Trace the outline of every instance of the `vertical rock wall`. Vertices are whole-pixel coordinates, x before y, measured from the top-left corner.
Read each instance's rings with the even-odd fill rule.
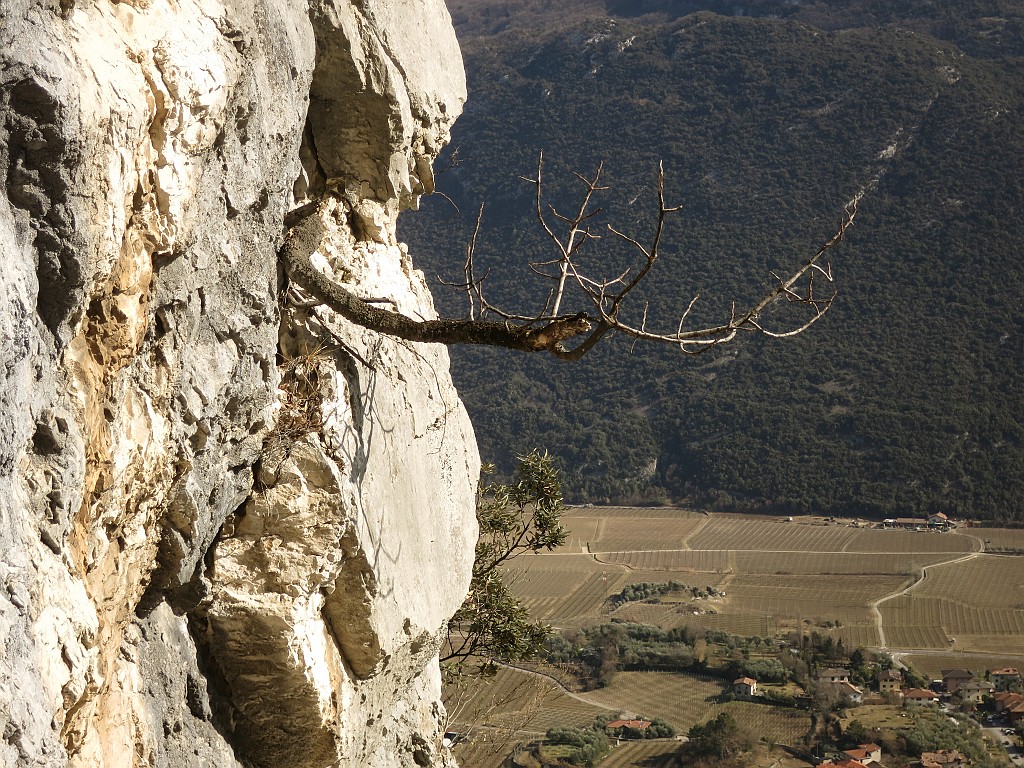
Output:
[[[0,348],[0,764],[24,766],[439,766],[449,763],[438,736],[443,723],[436,658],[441,627],[465,595],[475,538],[473,495],[478,462],[470,424],[450,382],[446,350],[384,338],[347,324],[289,287],[276,258],[290,208],[328,196],[330,235],[317,259],[338,281],[414,316],[433,316],[430,294],[393,232],[398,211],[432,189],[430,166],[465,98],[461,60],[442,0],[220,2],[216,0],[6,0],[0,7]]]

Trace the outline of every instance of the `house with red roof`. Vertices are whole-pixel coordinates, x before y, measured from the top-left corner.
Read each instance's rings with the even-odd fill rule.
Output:
[[[640,719],[620,720],[609,721],[605,727],[609,729],[615,730],[627,728],[640,731],[647,729],[651,725],[651,721]]]
[[[995,709],[998,712],[1006,711],[1011,706],[1017,703],[1024,702],[1024,695],[1006,691],[996,692],[992,697]]]
[[[928,689],[914,688],[908,688],[903,690],[903,697],[905,702],[924,703],[937,703],[940,698],[939,694]]]
[[[849,759],[857,761],[870,767],[870,763],[880,764],[881,758],[881,747],[873,743],[859,745],[856,749],[847,750],[842,753]]]
[[[992,698],[996,712],[1005,713],[1015,727],[1018,723],[1024,722],[1024,695],[1011,692],[999,692],[994,694]]]
[[[733,681],[733,691],[736,695],[743,696],[755,696],[757,692],[757,680],[749,677],[740,677]]]
[[[839,761],[826,760],[816,766],[816,768],[869,768],[865,764],[859,761],[847,758]]]
[[[1017,668],[1008,667],[989,670],[989,678],[994,685],[997,691],[1006,691],[1014,683],[1021,681],[1021,675]]]

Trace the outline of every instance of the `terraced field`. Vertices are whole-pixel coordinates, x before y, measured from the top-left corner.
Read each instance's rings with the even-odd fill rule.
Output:
[[[1024,529],[986,528],[973,530],[972,534],[986,541],[986,551],[1011,551],[1020,552],[1024,551]]]
[[[598,563],[589,555],[567,555],[547,556],[520,556],[506,571],[512,593],[522,599],[535,617],[547,621],[563,618],[592,617],[599,616],[608,596],[621,590],[631,579],[624,567]]]
[[[618,564],[633,569],[646,569],[672,571],[696,571],[710,573],[723,573],[734,567],[730,561],[730,553],[723,550],[712,551],[692,550],[659,550],[603,552],[595,556],[599,561],[614,564]]]
[[[609,711],[598,703],[588,703],[569,696],[550,679],[511,668],[501,668],[494,676],[474,680],[473,690],[447,691],[445,702],[451,723],[460,731],[483,727],[493,734],[501,732],[506,734],[517,733],[521,736],[542,736],[551,727],[590,725],[599,714]]]
[[[538,617],[566,629],[613,619],[671,627],[719,630],[742,636],[776,636],[807,620],[850,647],[876,647],[882,642],[895,651],[907,650],[905,661],[932,678],[953,665],[981,671],[996,666],[1024,666],[1024,558],[979,552],[985,540],[1010,552],[1024,545],[1024,530],[986,529],[947,533],[863,528],[799,519],[793,522],[733,515],[703,515],[685,510],[576,508],[565,519],[569,541],[555,552],[520,557],[506,570],[512,589]],[[551,727],[589,724],[598,712],[628,712],[648,717],[660,716],[683,731],[725,709],[762,735],[790,744],[806,732],[809,720],[802,712],[746,702],[718,702],[722,680],[667,673],[618,672],[609,687],[573,698],[548,680],[505,669],[458,707],[458,722],[480,725],[462,763],[480,768],[497,768],[515,741],[531,741]],[[719,591],[713,599],[692,600],[687,594],[664,595],[657,601],[628,603],[613,610],[607,598],[631,583],[673,581]],[[614,751],[601,768],[654,765],[660,753],[653,743]],[[494,763],[487,757],[502,738],[506,752]]]
[[[846,624],[830,632],[837,639],[841,639],[846,648],[867,647],[876,647],[879,643],[879,637],[877,627],[874,623],[869,624]]]
[[[460,766],[473,766],[473,768],[502,768],[512,749],[519,742],[515,740],[511,741],[504,735],[495,736],[487,731],[481,731],[472,735],[470,739],[455,746],[453,752]]]
[[[619,672],[608,686],[582,695],[585,700],[610,709],[631,712],[643,717],[661,717],[683,732],[695,724],[704,722],[718,713],[715,707],[721,706],[716,700],[725,688],[724,682],[718,677],[656,672]]]
[[[680,746],[679,742],[672,740],[649,740],[651,741],[628,742],[614,748],[609,756],[600,763],[600,768],[654,768],[667,760],[679,750]]]
[[[951,644],[950,639],[940,625],[934,624],[894,624],[887,622],[886,627],[886,634],[889,647],[896,649],[903,648],[948,649]]]
[[[922,566],[946,561],[959,555],[955,553],[907,554],[898,557],[892,554],[839,553],[823,552],[794,552],[788,553],[745,551],[734,553],[735,568],[742,573],[775,574],[865,575],[872,574],[914,575]]]
[[[927,578],[914,593],[973,605],[1020,610],[1024,608],[1024,558],[1011,556],[989,556],[929,569]]]
[[[791,743],[807,732],[810,722],[807,713],[799,710],[779,708],[751,702],[720,702],[716,700],[724,686],[722,679],[669,673],[635,672],[619,672],[609,686],[583,695],[589,701],[614,709],[620,709],[649,717],[660,717],[684,732],[694,725],[714,717],[721,711],[727,711],[758,736],[765,736],[782,743]]]
[[[619,518],[612,517],[603,519],[596,532],[597,537],[589,541],[590,551],[595,553],[640,550],[669,550],[685,548],[686,540],[691,533],[706,523],[706,518]]]
[[[854,529],[855,535],[844,551],[852,551],[874,553],[961,553],[981,550],[981,543],[972,536],[955,532],[915,531],[892,529]]]
[[[883,603],[880,608],[890,646],[897,648],[933,648],[1008,653],[1024,653],[1024,557],[986,556],[928,568],[927,577],[906,594]]]
[[[893,592],[908,582],[904,577],[885,575],[848,575],[841,578],[808,579],[805,575],[775,575],[739,574],[732,579],[728,586],[728,612],[733,613],[749,613],[808,619],[820,623],[839,620],[844,624],[869,624],[873,618],[867,603]]]
[[[1018,667],[1022,664],[1020,656],[1006,655],[978,655],[955,653],[948,654],[938,653],[931,654],[926,653],[903,656],[903,661],[911,666],[922,675],[930,679],[941,679],[943,669],[961,668],[968,669],[977,675],[982,676],[988,670],[1001,667]]]
[[[857,530],[839,526],[794,524],[778,520],[751,519],[733,515],[714,517],[687,542],[692,550],[747,550],[777,552],[807,551],[812,552],[833,552],[844,551],[844,547],[855,537]]]

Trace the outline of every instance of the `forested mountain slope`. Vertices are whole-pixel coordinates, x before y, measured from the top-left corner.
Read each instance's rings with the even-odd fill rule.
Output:
[[[747,4],[777,18],[730,17],[710,12],[682,15],[698,3],[647,3],[654,16],[611,18],[590,8],[581,24],[545,23],[545,34],[508,24],[482,25],[480,4],[451,4],[457,24],[462,17],[471,98],[453,133],[459,164],[439,176],[438,186],[459,208],[437,195],[400,221],[401,232],[428,273],[457,279],[479,201],[487,202],[477,257],[490,266],[490,296],[506,305],[525,305],[530,277],[522,262],[550,247],[532,217],[532,188],[516,178],[535,174],[538,150],[544,149],[552,199],[568,202],[578,187],[568,171],[590,172],[604,159],[609,185],[600,220],[646,238],[654,221],[657,161],[665,161],[670,202],[684,203],[649,291],[654,318],[671,327],[694,293],[702,293],[694,314],[721,320],[730,300],[750,301],[771,282],[771,272],[792,268],[834,232],[845,202],[865,188],[856,225],[833,261],[839,295],[827,318],[801,337],[780,342],[751,337],[696,358],[616,338],[575,364],[485,349],[453,349],[453,374],[476,424],[482,454],[508,469],[514,455],[542,445],[563,457],[568,495],[578,501],[687,499],[726,508],[889,515],[941,510],[968,517],[1024,520],[1024,274],[1022,268],[1024,189],[1024,60],[1019,59],[1021,3],[907,4],[903,16],[873,9],[876,3],[835,3]],[[459,295],[439,301],[452,315],[464,311]]]

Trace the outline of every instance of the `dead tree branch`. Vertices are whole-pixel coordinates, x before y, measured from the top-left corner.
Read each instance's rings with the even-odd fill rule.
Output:
[[[593,205],[598,194],[609,189],[601,184],[602,163],[590,178],[576,174],[584,187],[579,205],[569,215],[560,212],[543,198],[543,153],[534,178],[523,179],[536,186],[534,206],[538,224],[554,245],[554,259],[527,262],[532,272],[553,285],[542,307],[534,313],[508,311],[489,302],[484,293],[485,275],[479,276],[474,260],[484,210],[481,206],[463,267],[464,282],[454,286],[467,293],[468,317],[461,319],[417,320],[375,305],[373,300],[359,297],[312,266],[311,256],[320,246],[327,230],[319,206],[298,210],[280,254],[292,278],[318,300],[352,322],[378,332],[416,342],[452,344],[483,344],[531,352],[544,351],[566,360],[580,359],[612,330],[638,340],[676,345],[683,353],[695,354],[732,340],[745,331],[777,338],[793,337],[805,331],[827,313],[837,294],[818,295],[819,284],[834,280],[826,254],[843,240],[856,215],[859,195],[849,202],[835,234],[796,270],[784,278],[773,274],[778,283],[749,308],[738,312],[734,304],[728,318],[717,324],[688,329],[687,323],[700,295],[694,295],[669,332],[648,328],[649,305],[626,312],[629,297],[657,265],[668,218],[683,207],[666,203],[664,167],[659,167],[657,188],[658,210],[656,226],[648,244],[609,225],[606,231],[639,255],[638,265],[609,277],[597,277],[583,262],[583,245],[602,239],[591,227],[600,209]],[[810,318],[793,327],[775,331],[765,326],[764,315],[770,306],[781,299],[810,308]],[[585,308],[572,314],[561,311],[572,294],[580,297]]]

